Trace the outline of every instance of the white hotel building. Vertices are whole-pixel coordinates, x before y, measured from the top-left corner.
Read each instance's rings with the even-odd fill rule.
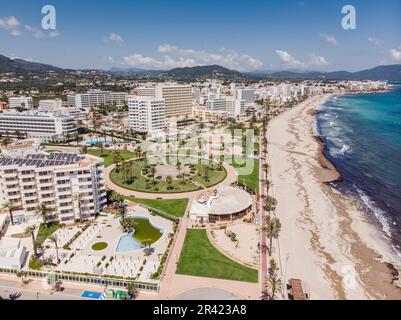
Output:
[[[67,140],[72,139],[76,132],[76,119],[72,116],[66,115],[59,113],[51,113],[32,111],[20,112],[16,112],[12,110],[6,110],[2,113],[0,113],[0,132],[3,134],[8,133],[12,135],[17,131],[18,131],[24,134],[29,138],[41,139],[46,142],[63,142]]]
[[[15,221],[22,220],[30,220],[34,218],[34,214],[39,204],[44,204],[52,210],[49,216],[49,221],[58,221],[62,223],[72,223],[78,219],[93,219],[102,209],[106,203],[102,159],[90,156],[83,156],[71,153],[38,153],[20,157],[0,157],[0,206],[9,201],[14,202],[18,208],[14,210]],[[80,204],[73,198],[77,194],[81,195]]]
[[[33,107],[33,101],[32,97],[20,96],[18,97],[10,97],[8,100],[8,107],[12,109],[15,108],[19,108],[21,107],[27,109],[32,109]]]
[[[86,93],[77,94],[71,95],[67,95],[68,104],[70,107],[74,107],[86,109],[90,109],[92,107],[102,105],[110,104],[114,104],[117,106],[124,106],[126,102],[127,97],[127,93],[123,92],[116,92],[96,90],[91,90]]]
[[[133,96],[128,98],[129,116],[129,121],[131,129],[138,132],[151,132],[164,130],[166,127],[166,122],[165,118],[166,114],[165,103],[163,99],[158,99],[150,97],[143,97]]]
[[[179,117],[192,114],[192,105],[193,101],[192,92],[192,85],[167,84],[158,84],[156,87],[156,99],[164,99],[166,113],[166,117]]]

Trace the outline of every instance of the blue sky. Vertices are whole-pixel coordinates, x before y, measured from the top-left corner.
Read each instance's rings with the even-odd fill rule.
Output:
[[[110,1],[100,0],[72,1],[0,0],[0,53],[9,56],[71,68],[86,68],[135,67],[151,69],[167,69],[175,67],[210,64],[214,63],[244,71],[259,69],[267,70],[290,69],[319,70],[347,70],[354,71],[382,64],[401,63],[401,1],[391,0],[376,1],[372,0],[327,1],[309,0],[297,1],[229,0],[204,0],[200,1],[178,0],[163,0]],[[57,31],[49,32],[41,29],[41,9],[46,3],[56,7]],[[341,26],[341,8],[347,4],[351,4],[356,8],[357,30],[343,30]]]

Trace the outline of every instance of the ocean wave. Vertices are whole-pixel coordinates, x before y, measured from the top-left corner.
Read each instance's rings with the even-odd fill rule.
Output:
[[[329,124],[330,126],[331,127],[332,127],[336,125],[336,123],[332,121],[331,120]]]
[[[389,219],[384,215],[386,215],[385,211],[382,210],[375,205],[374,201],[370,199],[368,195],[360,189],[354,185],[353,185],[359,196],[359,197],[364,205],[368,210],[369,212],[373,213],[376,218],[380,223],[382,227],[383,232],[390,238],[391,238],[391,234],[390,223]]]

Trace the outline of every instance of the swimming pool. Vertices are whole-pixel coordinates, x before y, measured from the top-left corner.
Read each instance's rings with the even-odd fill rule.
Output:
[[[121,236],[119,240],[115,251],[118,252],[127,252],[137,250],[143,248],[143,246],[133,237],[133,233],[132,233],[125,235]]]

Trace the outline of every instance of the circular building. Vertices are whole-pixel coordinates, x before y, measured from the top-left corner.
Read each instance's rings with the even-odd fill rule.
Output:
[[[250,211],[252,204],[252,198],[250,194],[243,190],[234,187],[221,185],[216,189],[203,194],[198,200],[192,203],[189,213],[189,217],[194,220],[208,222],[231,221],[243,217]]]

